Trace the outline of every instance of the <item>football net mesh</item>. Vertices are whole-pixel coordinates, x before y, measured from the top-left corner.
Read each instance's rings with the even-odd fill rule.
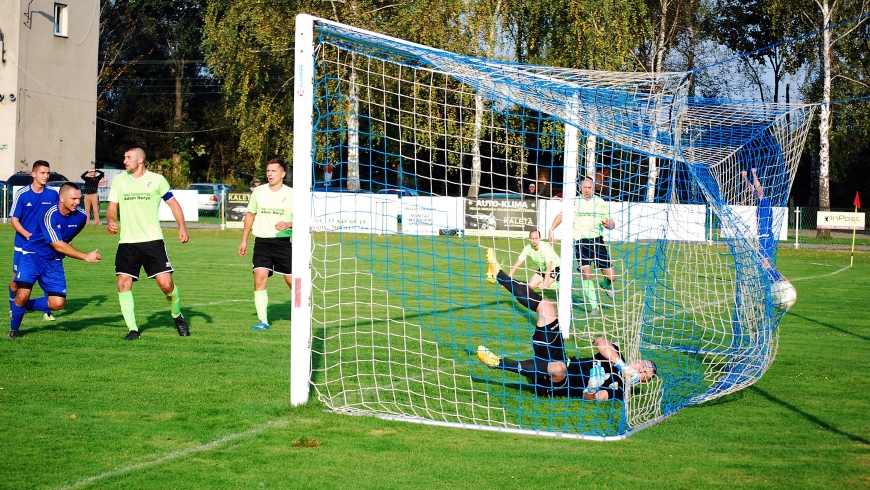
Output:
[[[743,388],[758,380],[776,356],[778,324],[784,311],[766,266],[775,266],[775,253],[763,263],[764,233],[779,235],[784,224],[786,201],[812,115],[812,107],[687,97],[688,74],[599,72],[524,65],[458,55],[324,21],[314,22],[314,81],[312,133],[294,135],[312,140],[311,384],[318,398],[334,411],[481,428],[596,438],[620,438],[682,409]],[[494,247],[507,272],[527,243],[529,231],[538,229],[544,238],[556,214],[574,204],[582,178],[591,176],[617,227],[603,233],[616,275],[612,290],[603,290],[601,271],[596,271],[594,294],[584,292],[573,257],[561,260],[563,285],[542,292],[571,317],[565,342],[568,356],[593,357],[592,340],[603,336],[617,343],[625,360],[649,359],[657,364],[657,377],[630,390],[623,400],[591,401],[580,398],[539,396],[523,376],[483,365],[476,357],[478,344],[510,359],[530,358],[535,316],[517,304],[506,290],[485,280],[485,249]],[[771,208],[771,218],[759,228],[758,198],[753,188],[752,168]],[[572,235],[564,224],[556,230],[555,250],[572,246]],[[525,283],[539,267],[528,261],[513,277]]]

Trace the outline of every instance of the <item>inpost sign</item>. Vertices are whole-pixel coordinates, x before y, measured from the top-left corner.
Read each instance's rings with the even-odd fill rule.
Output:
[[[865,230],[865,213],[842,212],[817,211],[817,229],[852,230]]]

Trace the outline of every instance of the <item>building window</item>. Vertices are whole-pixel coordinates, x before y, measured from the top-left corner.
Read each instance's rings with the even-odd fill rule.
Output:
[[[67,37],[68,14],[67,5],[56,3],[54,5],[54,35],[56,36]]]

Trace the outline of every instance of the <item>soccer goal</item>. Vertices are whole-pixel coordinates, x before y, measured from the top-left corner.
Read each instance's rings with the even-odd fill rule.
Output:
[[[294,288],[291,352],[291,403],[300,405],[313,396],[336,412],[467,428],[593,439],[620,439],[687,407],[751,386],[776,357],[779,321],[793,298],[783,305],[774,244],[785,232],[787,199],[814,107],[689,97],[690,73],[613,73],[525,65],[459,55],[301,14],[296,20],[294,145]],[[592,358],[595,338],[605,337],[616,344],[625,360],[647,359],[656,362],[657,376],[605,401],[539,394],[522,375],[489,367],[477,358],[478,345],[511,359],[530,358],[535,318],[504,289],[486,281],[486,249],[493,248],[508,273],[536,229],[546,242],[553,219],[562,213],[553,243],[561,273],[559,283],[540,292],[556,304],[568,356]],[[614,276],[611,282],[602,269],[592,268],[592,281],[579,274],[573,251],[574,212],[583,180],[591,179],[616,226],[603,232]],[[512,276],[523,283],[534,278],[538,266],[527,260]]]

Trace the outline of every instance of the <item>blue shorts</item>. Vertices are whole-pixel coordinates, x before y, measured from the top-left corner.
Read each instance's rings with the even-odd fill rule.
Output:
[[[759,250],[758,252],[760,259],[766,259],[771,260],[777,248],[777,241],[771,232],[770,234],[764,235],[759,236]]]
[[[19,247],[14,247],[13,258],[12,263],[13,275],[17,274],[18,268],[18,264],[20,263],[22,255],[22,249]]]
[[[15,282],[19,288],[29,289],[32,290],[34,284],[38,282],[43,291],[49,296],[55,296],[66,297],[66,282],[63,261],[59,259],[47,259],[35,253],[23,254],[18,265],[18,271],[15,276]]]

